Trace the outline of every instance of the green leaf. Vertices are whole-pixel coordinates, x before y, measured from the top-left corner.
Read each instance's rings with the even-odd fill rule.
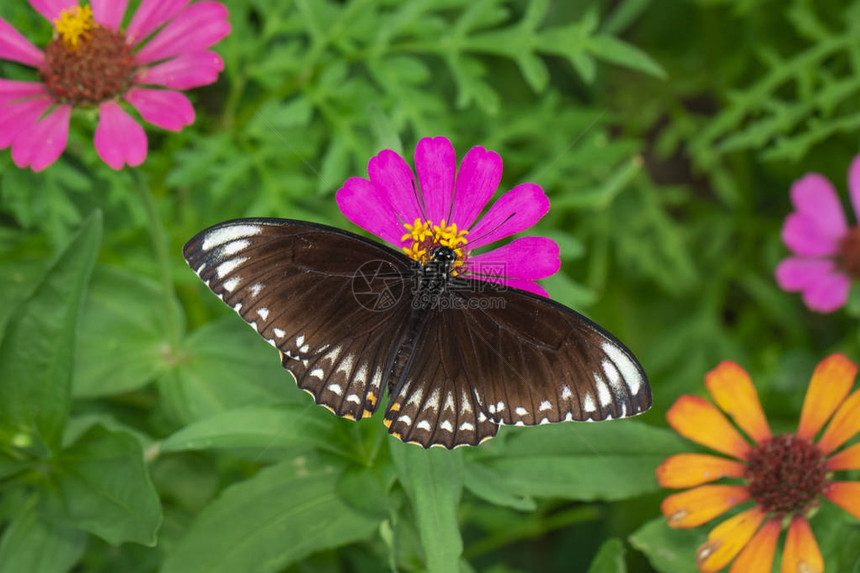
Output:
[[[55,473],[49,474],[45,489],[45,508],[55,521],[92,532],[113,545],[129,541],[150,545],[155,545],[157,531],[162,519],[161,506],[144,461],[142,448],[138,440],[127,432],[110,430],[100,425],[92,428],[61,453],[55,465]]]
[[[634,547],[645,554],[653,567],[662,573],[698,573],[695,557],[696,548],[705,540],[705,535],[701,530],[673,529],[668,526],[665,519],[661,517],[648,522],[630,536],[629,541]]]
[[[533,499],[520,497],[507,489],[507,485],[496,472],[479,463],[471,463],[467,461],[465,465],[465,478],[464,485],[471,493],[482,499],[496,505],[506,506],[523,511],[533,511],[537,506]]]
[[[312,553],[352,543],[370,537],[380,522],[353,511],[335,492],[340,472],[334,467],[317,464],[312,468],[289,461],[267,468],[252,478],[229,488],[200,514],[186,535],[165,561],[160,573],[263,573],[279,571]]]
[[[639,71],[643,72],[660,79],[667,79],[668,75],[658,62],[637,48],[609,35],[599,34],[588,39],[589,50],[596,58],[611,62]]]
[[[166,452],[231,448],[258,448],[262,450],[273,448],[314,447],[351,458],[350,445],[336,429],[336,425],[356,423],[338,419],[312,403],[303,405],[289,404],[276,407],[254,406],[223,412],[191,424],[170,436],[161,443],[160,450]]]
[[[229,316],[221,320],[208,323],[188,336],[175,369],[158,380],[159,391],[169,411],[180,420],[190,423],[224,411],[248,405],[295,402],[304,397],[289,373],[282,368],[277,351],[269,346],[249,327],[236,316]]]
[[[5,335],[0,343],[0,362],[3,366],[3,374],[0,378],[0,440],[11,440],[13,436],[35,436],[26,440],[34,442],[44,441],[50,447],[58,447],[70,407],[70,390],[74,359],[73,352],[78,311],[98,252],[102,230],[101,212],[95,212],[87,219],[32,293],[18,308],[16,313],[9,319]]]
[[[83,555],[87,542],[87,533],[48,522],[33,507],[29,507],[17,516],[5,530],[0,545],[0,573],[21,573],[25,572],[42,573],[64,573],[72,568]]]
[[[458,570],[463,547],[457,515],[464,479],[463,461],[460,452],[437,449],[425,450],[417,446],[403,443],[392,438],[389,443],[398,478],[408,495],[416,517],[422,545],[425,553],[427,570],[431,573],[444,573]]]
[[[655,428],[636,421],[625,420],[593,424],[566,424],[543,426],[515,433],[505,443],[491,444],[473,459],[492,470],[501,478],[507,490],[523,496],[556,497],[580,500],[617,500],[659,490],[654,471],[667,456],[681,452],[688,448],[684,441],[671,431]]]
[[[131,391],[152,382],[169,368],[165,350],[168,346],[167,335],[169,327],[167,314],[152,310],[163,306],[163,296],[159,285],[147,279],[117,268],[96,266],[82,316],[77,352],[73,391],[76,397],[93,397]]]
[[[626,573],[627,569],[624,560],[625,550],[622,541],[616,538],[612,538],[603,543],[588,569],[588,573]]]
[[[337,485],[337,492],[345,502],[353,508],[358,511],[379,519],[385,519],[391,516],[391,511],[396,510],[396,497],[388,494],[395,479],[394,469],[388,461],[368,467],[350,467],[343,473]]]

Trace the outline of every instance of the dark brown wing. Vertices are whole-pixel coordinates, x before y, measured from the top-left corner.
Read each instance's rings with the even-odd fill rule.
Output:
[[[282,353],[283,366],[295,376],[299,387],[310,393],[316,401],[341,416],[355,419],[371,415],[378,407],[400,334],[410,316],[410,264],[408,258],[377,243],[338,229],[305,222],[279,219],[240,219],[219,224],[201,232],[185,245],[183,252],[188,263],[209,288]]]
[[[443,304],[431,310],[421,352],[412,362],[386,412],[390,431],[426,447],[433,445],[455,446],[476,443],[494,434],[493,424],[531,425],[569,421],[596,421],[634,416],[651,408],[651,394],[646,375],[633,354],[611,334],[573,310],[543,297],[482,282],[455,278],[451,290],[443,295]]]

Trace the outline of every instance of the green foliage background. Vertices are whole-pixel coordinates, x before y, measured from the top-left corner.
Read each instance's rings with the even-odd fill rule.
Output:
[[[830,316],[815,315],[775,286],[772,269],[786,253],[778,237],[792,181],[808,171],[823,172],[844,192],[847,167],[860,146],[860,0],[587,0],[576,2],[501,0],[227,0],[234,32],[217,47],[227,66],[218,83],[192,92],[198,121],[179,135],[150,129],[150,154],[142,168],[113,172],[92,150],[93,117],[76,112],[68,152],[43,173],[16,170],[6,150],[0,161],[0,573],[37,572],[375,572],[693,572],[693,552],[708,530],[671,531],[661,517],[654,469],[666,456],[694,448],[667,430],[663,414],[681,393],[703,393],[702,376],[722,359],[734,359],[751,371],[775,430],[792,430],[814,363],[836,349],[859,359],[854,327],[860,305]],[[605,324],[638,354],[652,381],[655,408],[637,421],[506,429],[479,449],[427,452],[389,438],[378,416],[358,423],[336,419],[297,389],[272,349],[209,293],[182,261],[181,244],[209,224],[246,215],[299,218],[352,228],[337,211],[333,194],[348,176],[364,175],[367,159],[384,147],[410,154],[420,136],[447,135],[462,155],[473,144],[497,150],[506,162],[502,190],[530,180],[545,188],[554,207],[535,229],[562,245],[563,271],[545,283],[552,296]],[[852,571],[860,564],[858,523],[841,511],[825,507],[813,522],[830,571]],[[43,45],[51,30],[25,2],[3,4],[0,16]],[[21,68],[0,61],[1,77],[27,77]]]

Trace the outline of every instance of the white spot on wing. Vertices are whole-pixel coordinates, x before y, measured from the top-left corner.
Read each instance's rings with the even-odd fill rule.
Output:
[[[358,371],[355,375],[355,380],[362,385],[366,384],[367,378],[368,368],[367,363],[362,363]]]
[[[337,395],[341,395],[343,390],[342,389],[340,385],[335,383],[333,383],[328,386],[328,389]]]
[[[223,288],[229,292],[233,292],[238,285],[241,281],[241,277],[233,277],[223,283]]]
[[[233,259],[224,262],[219,265],[216,270],[219,279],[222,278],[230,273],[247,260],[247,257],[241,257]]]
[[[315,377],[321,380],[323,379],[324,375],[324,371],[318,368],[311,371],[310,374],[311,377]]]
[[[432,393],[430,397],[425,404],[425,409],[430,408],[434,410],[434,411],[438,410],[440,401],[440,392],[439,388],[435,388]]]
[[[542,401],[539,406],[539,411],[544,411],[553,409],[552,408],[551,403],[548,401]]]
[[[528,414],[528,412],[525,408],[521,407],[517,407],[514,412],[519,416],[524,416]]]
[[[345,357],[336,370],[336,372],[342,372],[348,376],[351,372],[353,367],[354,361],[355,356],[350,354]]]
[[[237,303],[233,308],[235,312],[239,313],[242,308],[243,305],[241,303]]]
[[[452,424],[451,421],[446,419],[440,424],[439,428],[448,432],[453,432],[454,429]]]
[[[254,297],[258,296],[259,292],[264,288],[264,284],[257,283],[252,286],[250,290],[251,291],[251,295]]]
[[[417,424],[416,428],[419,429],[429,431],[432,429],[430,424],[427,420],[423,420]]]
[[[277,328],[273,328],[273,332],[278,338],[282,338],[284,337],[286,333],[281,329]]]
[[[449,391],[447,394],[446,399],[444,406],[443,411],[450,409],[452,412],[456,412],[453,393]]]
[[[418,406],[423,395],[423,389],[419,387],[417,391],[412,394],[406,404],[408,406],[413,404]]]
[[[500,400],[496,406],[496,410],[497,412],[501,412],[505,409],[505,405],[504,402],[501,401]]]
[[[299,347],[303,345],[305,337],[303,336],[305,335],[301,335],[296,338],[296,346]]]
[[[601,376],[595,372],[593,376],[598,395],[599,404],[603,407],[608,407],[612,401],[612,396],[607,385],[603,380]]]
[[[262,227],[254,225],[244,225],[238,224],[218,228],[208,233],[205,237],[202,246],[203,251],[207,251],[216,246],[224,244],[237,239],[244,238],[257,235],[262,231]]]
[[[257,309],[257,315],[259,316],[264,320],[266,320],[268,316],[269,312],[267,308],[264,307],[262,308]]]
[[[466,413],[471,413],[472,411],[471,403],[468,395],[465,390],[463,390],[461,404],[461,416]]]
[[[604,352],[612,361],[619,370],[624,381],[628,387],[632,395],[636,395],[640,389],[643,381],[638,368],[626,354],[617,347],[607,341],[602,344],[602,348]]]
[[[347,403],[348,402],[352,402],[357,404],[361,404],[361,400],[357,394],[349,394],[346,398]]]
[[[249,240],[236,240],[226,244],[221,248],[218,256],[222,257],[235,254],[247,248],[251,244]]]
[[[567,399],[571,397],[572,393],[570,389],[567,385],[562,385],[562,391],[561,398],[563,399]]]
[[[584,398],[583,409],[587,412],[594,412],[596,409],[596,407],[591,393],[585,393]]]
[[[466,431],[474,431],[475,428],[473,424],[469,422],[464,422],[460,425],[459,430]]]

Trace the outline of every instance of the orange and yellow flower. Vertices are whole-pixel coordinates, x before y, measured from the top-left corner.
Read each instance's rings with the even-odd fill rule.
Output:
[[[658,481],[664,488],[692,488],[669,496],[663,501],[662,511],[672,528],[692,528],[706,523],[734,507],[751,501],[753,505],[716,526],[695,555],[701,572],[717,572],[731,563],[730,573],[770,573],[778,539],[783,526],[787,527],[781,569],[782,573],[821,573],[825,566],[807,517],[817,508],[822,496],[860,519],[860,482],[834,481],[834,472],[860,469],[860,443],[836,451],[860,431],[860,390],[850,393],[858,367],[841,354],[834,354],[821,361],[814,371],[803,405],[797,432],[773,436],[750,377],[737,363],[725,361],[706,375],[705,384],[716,406],[697,396],[681,396],[667,412],[668,423],[682,436],[730,457],[701,454],[682,454],[669,457],[657,470]],[[728,483],[710,483],[728,477]],[[751,443],[737,428],[753,439]],[[829,419],[828,427],[816,438]]]

